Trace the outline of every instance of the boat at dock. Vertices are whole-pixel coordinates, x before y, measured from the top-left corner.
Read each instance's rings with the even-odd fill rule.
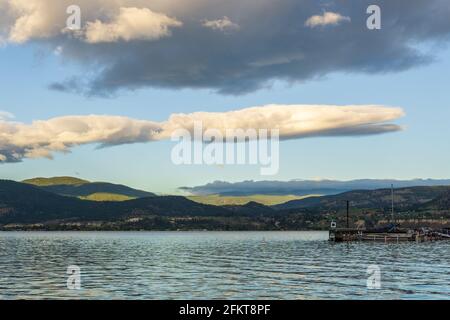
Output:
[[[364,241],[377,242],[392,242],[396,243],[403,242],[422,242],[446,240],[450,240],[450,229],[446,229],[436,230],[423,228],[419,229],[403,229],[397,228],[392,231],[385,232],[377,230],[365,229],[353,229],[349,228],[337,229],[329,229],[329,240],[336,242]]]
[[[407,242],[424,242],[431,241],[450,240],[450,229],[438,229],[436,230],[428,228],[402,229],[399,224],[395,224],[394,213],[394,189],[391,185],[392,194],[391,223],[385,227],[368,229],[364,228],[350,228],[349,217],[349,213],[350,201],[346,201],[347,206],[347,219],[345,228],[337,228],[337,223],[333,221],[329,232],[329,240],[336,242],[364,241],[392,243]]]

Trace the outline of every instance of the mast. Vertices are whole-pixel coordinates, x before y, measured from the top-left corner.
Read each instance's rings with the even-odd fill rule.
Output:
[[[394,224],[395,223],[394,216],[394,187],[392,183],[391,186],[391,220]]]
[[[350,201],[347,200],[346,203],[346,224],[348,230],[349,228],[349,209]]]

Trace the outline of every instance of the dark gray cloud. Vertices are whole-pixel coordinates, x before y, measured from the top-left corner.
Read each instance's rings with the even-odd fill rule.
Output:
[[[188,0],[177,6],[171,0],[164,6],[158,1],[130,1],[130,5],[145,6],[179,20],[183,26],[171,29],[170,35],[154,40],[119,41],[107,43],[87,43],[79,38],[60,35],[38,40],[43,43],[63,47],[62,57],[80,64],[84,69],[83,75],[53,83],[50,88],[62,91],[73,91],[93,95],[109,95],[118,91],[152,87],[176,89],[181,88],[206,88],[225,94],[243,94],[269,85],[275,80],[294,82],[319,78],[334,72],[354,72],[373,73],[396,72],[431,62],[433,57],[429,45],[447,43],[450,35],[450,5],[448,0],[276,0]],[[311,17],[326,12],[333,12],[349,18],[340,23],[311,28],[304,24]],[[367,7],[373,4],[380,5],[382,12],[382,30],[368,30],[366,26]],[[221,19],[225,17],[240,27],[232,33],[204,27],[204,21]],[[92,19],[95,14],[88,12]]]
[[[450,180],[417,179],[413,180],[392,180],[363,179],[359,180],[344,181],[330,180],[302,180],[280,181],[247,181],[232,183],[221,181],[217,181],[203,185],[194,187],[182,187],[179,189],[195,195],[209,195],[213,194],[226,195],[252,195],[256,194],[273,195],[301,195],[320,194],[324,195],[335,194],[352,190],[370,190],[388,188],[393,184],[397,188],[417,186],[431,186],[450,185]]]

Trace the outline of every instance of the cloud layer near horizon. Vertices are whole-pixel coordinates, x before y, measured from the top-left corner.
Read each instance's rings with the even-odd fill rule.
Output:
[[[57,47],[61,59],[80,65],[80,73],[68,78],[56,79],[50,87],[56,90],[77,92],[89,95],[109,95],[117,91],[149,87],[178,88],[206,88],[227,94],[241,94],[269,86],[275,80],[293,82],[319,78],[334,72],[354,72],[377,73],[402,71],[432,61],[434,44],[448,43],[450,35],[450,7],[447,0],[359,0],[344,1],[338,0],[319,1],[315,0],[183,0],[76,0],[82,12],[82,29],[76,32],[66,31],[67,7],[75,3],[71,0],[0,0],[0,44],[22,44],[33,42],[53,53]],[[368,30],[366,26],[366,8],[374,3],[381,7],[382,19],[382,30]]]
[[[274,180],[268,181],[245,181],[232,183],[224,181],[216,181],[204,185],[192,187],[181,187],[180,189],[194,195],[247,195],[319,195],[336,194],[353,190],[368,190],[389,188],[393,184],[396,188],[400,188],[418,186],[435,186],[450,185],[450,180],[446,179],[424,179],[404,180],[382,179],[363,179],[346,181],[332,180],[325,180],[301,180],[279,181]]]
[[[187,114],[172,114],[167,121],[159,122],[133,119],[125,117],[104,115],[70,116],[59,117],[46,120],[35,121],[30,124],[15,122],[8,119],[11,115],[4,113],[0,113],[0,162],[18,162],[25,158],[51,158],[54,152],[70,152],[72,147],[88,144],[97,144],[102,147],[124,144],[149,142],[169,139],[174,131],[182,129],[192,132],[196,121],[202,124],[203,132],[210,129],[218,130],[226,138],[226,130],[233,129],[279,129],[280,139],[291,139],[324,136],[356,136],[387,133],[401,130],[400,126],[388,123],[405,115],[402,109],[375,105],[357,106],[302,105],[267,105],[220,113],[208,112],[198,112]]]

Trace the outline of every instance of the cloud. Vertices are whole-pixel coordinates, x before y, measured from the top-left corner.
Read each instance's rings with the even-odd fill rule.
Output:
[[[56,2],[49,0],[0,0],[0,9],[3,9],[0,18],[4,18],[3,33],[7,33],[8,42],[19,44],[34,40],[45,40],[51,41],[65,37],[74,41],[81,40],[92,44],[108,42],[139,40],[155,40],[172,35],[169,28],[182,26],[181,22],[164,14],[153,11],[148,8],[124,7],[120,4],[136,4],[140,1],[119,1],[113,2],[105,0],[96,0],[92,1],[84,0],[76,1],[81,11],[81,20],[86,22],[82,29],[74,32],[69,32],[66,27],[66,21],[68,17],[66,11],[73,1],[61,0]]]
[[[72,147],[85,144],[96,143],[103,147],[122,144],[152,141],[160,128],[158,124],[154,122],[131,119],[125,117],[111,116],[90,115],[88,116],[70,116],[60,117],[42,121],[35,121],[30,124],[17,123],[17,122],[0,121],[0,160],[4,162],[16,162],[20,161],[24,158],[52,158],[53,152],[69,152]]]
[[[49,27],[49,21],[46,21],[45,17],[42,13],[42,9],[38,1],[27,1],[16,0],[12,1],[9,1],[9,11],[12,16],[15,16],[15,20],[12,25],[9,34],[9,41],[17,43],[23,43],[35,37],[49,37],[56,34]]]
[[[8,112],[4,111],[0,111],[0,121],[4,120],[8,120],[14,118],[14,115]]]
[[[102,147],[134,143],[140,143],[170,139],[173,132],[179,129],[184,129],[193,132],[194,123],[201,122],[204,131],[211,129],[219,130],[225,138],[228,129],[280,129],[280,139],[292,139],[323,136],[357,136],[393,132],[401,130],[400,126],[387,123],[404,115],[402,109],[368,105],[369,106],[288,105],[267,105],[226,112],[198,112],[187,114],[172,114],[167,121],[158,122],[134,119],[125,117],[104,115],[68,116],[36,121],[29,124],[10,121],[6,118],[0,118],[0,162],[18,162],[25,158],[51,158],[55,152],[70,152],[72,147],[88,144],[97,144]]]
[[[213,194],[226,195],[252,195],[256,194],[275,195],[309,195],[314,194],[327,195],[340,193],[353,190],[370,190],[388,188],[393,184],[398,188],[417,186],[435,186],[450,185],[450,180],[416,179],[412,180],[370,179],[362,179],[358,180],[343,181],[333,180],[307,180],[273,181],[245,181],[233,183],[222,181],[216,181],[203,185],[192,187],[182,187],[179,189],[195,195],[209,195]]]
[[[74,62],[79,68],[77,87],[69,85],[72,79],[56,79],[51,87],[61,91],[73,91],[87,95],[107,96],[121,91],[152,87],[175,89],[181,88],[210,89],[223,94],[243,94],[267,87],[276,80],[292,83],[315,79],[331,73],[342,72],[381,73],[402,71],[432,62],[439,44],[446,44],[450,38],[450,7],[447,0],[410,0],[406,6],[403,0],[378,0],[374,2],[382,8],[382,29],[374,31],[366,29],[367,6],[374,4],[373,0],[327,1],[305,0],[247,0],[117,0],[76,0],[82,11],[82,35],[77,36],[70,32],[64,32],[67,17],[66,8],[74,2],[70,0],[0,0],[0,33],[6,41],[24,44],[30,42],[50,51],[59,46],[65,48],[59,58]],[[352,23],[341,23],[339,28],[313,28],[306,26],[304,22],[319,12],[336,12],[351,19]],[[123,8],[135,8],[143,16],[157,16],[166,22],[151,24],[147,19],[123,22]],[[220,37],[203,23],[215,28],[224,28],[239,21],[240,31],[229,33],[227,37]],[[144,21],[152,26],[140,28]],[[325,14],[321,21],[330,22]],[[90,37],[83,36],[87,29]],[[183,24],[180,28],[175,20]]]
[[[170,133],[178,129],[186,129],[192,132],[195,122],[201,122],[204,129],[211,128],[218,129],[225,137],[227,129],[241,129],[245,130],[252,129],[280,129],[280,139],[291,139],[322,136],[336,136],[377,134],[402,130],[400,126],[386,123],[404,116],[402,109],[371,105],[361,106],[301,105],[267,105],[220,113],[210,112],[198,112],[187,114],[177,114],[171,115],[168,121],[163,123],[164,133]]]
[[[204,27],[209,28],[213,30],[219,30],[223,32],[234,31],[236,31],[240,29],[239,25],[233,22],[226,16],[225,15],[222,19],[212,20],[204,20],[202,24]]]
[[[349,17],[343,16],[338,13],[330,12],[324,12],[323,15],[316,15],[309,17],[305,23],[305,26],[312,28],[319,26],[336,25],[340,24],[342,22],[346,22],[344,21],[350,22],[351,20]]]
[[[135,8],[120,8],[120,12],[111,23],[104,23],[99,20],[92,22],[88,22],[85,31],[85,40],[89,43],[114,42],[121,40],[127,41],[134,40],[155,40],[172,35],[171,34],[170,28],[183,26],[181,22],[164,14],[154,12],[146,8],[141,9]]]

